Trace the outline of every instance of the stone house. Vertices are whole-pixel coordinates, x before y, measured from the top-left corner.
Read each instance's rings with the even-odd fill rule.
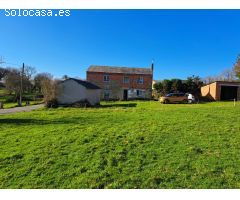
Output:
[[[90,66],[87,71],[87,81],[91,82],[98,86],[102,88],[101,95],[101,99],[110,100],[118,100],[139,99],[150,99],[152,96],[152,88],[153,70],[153,66],[150,68],[137,68],[121,67],[99,66]]]

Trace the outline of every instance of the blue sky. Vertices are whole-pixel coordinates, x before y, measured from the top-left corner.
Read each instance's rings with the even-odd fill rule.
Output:
[[[219,74],[222,70],[232,67],[237,56],[240,52],[240,10],[122,10],[71,10],[71,17],[4,17],[4,10],[0,10],[0,56],[4,56],[7,62],[16,64],[24,62],[37,68],[39,72],[49,72],[56,77],[60,77],[65,74],[74,77],[78,77],[85,78],[88,66],[93,64],[98,65],[139,67],[150,67],[152,58],[155,60],[155,66],[154,79],[177,78],[185,78],[192,75],[198,75],[202,77]]]

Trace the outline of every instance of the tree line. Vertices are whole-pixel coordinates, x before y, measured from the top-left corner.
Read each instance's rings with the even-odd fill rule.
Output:
[[[154,84],[153,87],[154,88],[153,93],[153,97],[157,98],[168,93],[175,92],[179,92],[190,93],[198,97],[200,96],[200,88],[205,84],[207,84],[216,81],[236,81],[240,79],[240,55],[239,55],[233,67],[229,69],[225,69],[223,72],[216,76],[209,76],[203,79],[202,79],[198,76],[193,76],[189,77],[188,76],[186,80],[176,79],[165,79]]]
[[[49,73],[36,73],[36,69],[34,67],[30,66],[25,66],[23,71],[22,72],[22,68],[14,68],[10,67],[6,68],[0,67],[0,81],[4,82],[5,89],[8,93],[9,95],[13,96],[12,102],[18,102],[21,93],[21,91],[23,95],[26,94],[35,94],[36,97],[43,98],[45,102],[51,99],[55,98],[55,92],[56,82],[53,78],[53,76]]]
[[[3,81],[6,89],[8,93],[13,95],[14,97],[13,101],[17,101],[19,99],[21,91],[24,94],[29,93],[33,93],[37,95],[42,95],[45,102],[50,102],[55,100],[56,96],[56,85],[58,81],[54,80],[53,76],[49,73],[36,73],[36,69],[31,66],[25,66],[24,71],[20,68],[16,68],[8,67],[9,68],[0,67],[0,83]],[[229,81],[240,80],[240,55],[239,55],[234,65],[231,69],[224,70],[222,73],[217,76],[213,77],[207,77],[204,79],[202,79],[198,76],[193,76],[189,77],[185,80],[177,79],[166,79],[162,81],[155,83],[153,87],[153,95],[156,97],[172,92],[180,92],[191,93],[198,97],[200,94],[200,89],[203,85],[214,81],[221,80],[225,80]],[[65,74],[62,79],[66,79],[69,77]]]
[[[203,82],[199,76],[190,76],[192,77],[188,77],[186,80],[176,79],[165,79],[154,84],[153,86],[154,90],[154,94],[155,98],[159,98],[157,97],[162,96],[168,93],[174,92],[178,93],[179,92],[190,93],[196,95],[194,96],[198,96],[200,93],[200,89],[203,85]]]

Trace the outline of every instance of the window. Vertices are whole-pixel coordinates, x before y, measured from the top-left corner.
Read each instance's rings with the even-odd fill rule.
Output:
[[[109,75],[104,75],[104,82],[109,82],[110,78],[109,80]]]
[[[165,97],[169,97],[173,96],[173,93],[168,93],[170,94],[166,94]]]
[[[138,85],[139,84],[143,84],[144,80],[143,81],[143,77],[139,77],[137,80]]]
[[[137,90],[137,96],[141,96],[140,97],[144,95],[144,90]]]
[[[128,84],[130,82],[129,77],[125,76],[123,80],[123,83]]]

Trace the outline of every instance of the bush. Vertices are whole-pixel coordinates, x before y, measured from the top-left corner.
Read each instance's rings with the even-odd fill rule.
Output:
[[[74,103],[70,105],[71,107],[80,108],[86,107],[90,107],[91,105],[88,100],[82,100],[84,101],[79,101]]]
[[[43,99],[45,97],[41,94],[38,94],[34,96],[34,99]]]
[[[5,102],[8,103],[12,103],[16,102],[16,100],[15,96],[12,96],[8,95],[10,96],[5,96]]]
[[[23,96],[22,99],[22,101],[33,101],[33,97],[31,96]]]
[[[57,108],[58,106],[58,104],[57,99],[50,99],[52,100],[45,101],[45,107],[48,108]]]

